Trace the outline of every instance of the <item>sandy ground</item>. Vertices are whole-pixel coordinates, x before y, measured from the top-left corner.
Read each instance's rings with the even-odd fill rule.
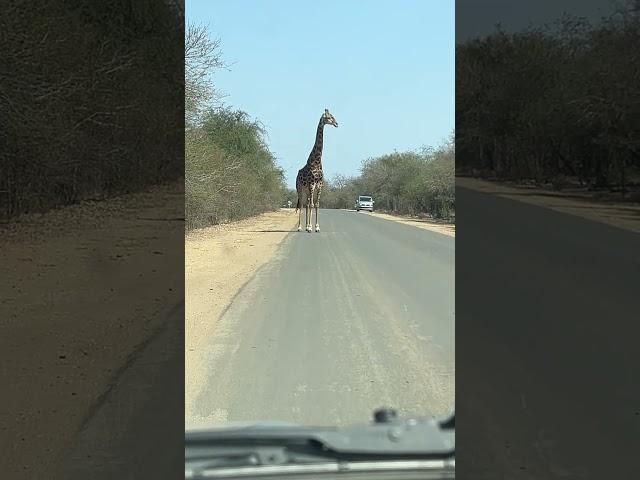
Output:
[[[200,390],[206,383],[207,366],[203,357],[204,347],[215,332],[216,322],[231,303],[236,294],[261,266],[274,256],[279,245],[289,232],[295,229],[298,218],[293,209],[282,209],[277,212],[267,213],[247,220],[195,230],[188,233],[185,240],[185,423],[189,424],[198,423],[194,417],[193,404]]]
[[[393,215],[377,212],[373,212],[372,214],[377,217],[425,229],[450,236],[455,237],[455,224],[442,223],[425,219],[414,218],[406,216]]]
[[[99,397],[109,389],[131,352],[158,328],[164,317],[161,312],[182,300],[183,277],[174,273],[183,270],[183,251],[175,246],[182,244],[184,236],[183,183],[156,188],[146,193],[125,196],[107,201],[87,203],[39,215],[26,216],[0,230],[0,258],[2,284],[0,298],[0,371],[3,407],[0,413],[0,462],[3,479],[62,478],[59,469],[80,427]]]
[[[540,206],[561,212],[574,215],[598,222],[640,233],[640,205],[636,203],[620,204],[593,200],[584,194],[576,194],[546,190],[535,188],[510,186],[468,177],[456,177],[456,185],[475,190],[502,196],[508,198]]]

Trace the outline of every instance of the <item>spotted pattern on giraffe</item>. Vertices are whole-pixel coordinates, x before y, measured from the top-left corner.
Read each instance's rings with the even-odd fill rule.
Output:
[[[315,214],[316,220],[315,231],[319,232],[320,228],[319,226],[318,213],[321,190],[324,184],[324,180],[321,160],[323,143],[323,130],[325,125],[331,125],[337,128],[338,123],[333,115],[326,108],[321,117],[317,128],[316,139],[305,166],[299,170],[296,179],[296,188],[298,196],[298,200],[296,206],[296,210],[299,214],[298,232],[301,230],[301,223],[302,213],[301,209],[303,201],[305,202],[306,224],[306,232],[313,232],[312,224],[313,216],[312,208],[315,207]]]

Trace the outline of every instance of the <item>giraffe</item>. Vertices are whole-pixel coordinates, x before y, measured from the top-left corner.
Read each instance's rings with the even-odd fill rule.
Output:
[[[320,119],[317,129],[316,139],[312,150],[308,158],[306,165],[298,172],[296,180],[296,187],[298,198],[296,207],[296,211],[299,215],[298,231],[301,231],[301,220],[302,214],[301,209],[303,197],[306,197],[306,232],[313,232],[312,224],[313,216],[312,209],[315,205],[315,214],[316,220],[315,231],[319,233],[320,229],[318,219],[319,198],[323,184],[323,174],[321,161],[323,142],[323,131],[324,125],[329,124],[338,127],[338,123],[328,109],[325,109]],[[316,193],[314,206],[314,193]]]

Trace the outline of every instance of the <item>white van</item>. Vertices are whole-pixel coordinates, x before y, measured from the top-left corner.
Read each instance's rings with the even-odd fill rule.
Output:
[[[355,209],[356,211],[365,210],[372,212],[373,212],[373,206],[374,202],[371,196],[359,196],[357,200],[355,205]]]

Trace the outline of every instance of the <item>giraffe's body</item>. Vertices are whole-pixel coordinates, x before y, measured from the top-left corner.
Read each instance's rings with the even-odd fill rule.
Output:
[[[320,195],[323,184],[323,175],[321,159],[322,155],[323,139],[323,129],[325,124],[330,124],[337,127],[338,123],[326,108],[320,120],[318,125],[315,143],[305,166],[299,170],[296,180],[296,187],[298,198],[296,208],[299,214],[298,232],[301,230],[301,210],[303,198],[306,203],[306,229],[309,233],[313,230],[312,225],[312,210],[315,206],[316,220],[315,231],[319,232],[318,212]]]

